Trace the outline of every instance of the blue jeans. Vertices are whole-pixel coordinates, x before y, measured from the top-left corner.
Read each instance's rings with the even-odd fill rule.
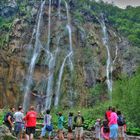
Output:
[[[47,131],[46,129],[46,125],[44,125],[44,127],[42,129],[41,133],[41,137],[44,137]],[[53,131],[48,131],[48,136],[51,136],[52,132]]]
[[[118,125],[117,124],[113,124],[111,125],[110,126],[110,138],[116,140],[118,137]]]

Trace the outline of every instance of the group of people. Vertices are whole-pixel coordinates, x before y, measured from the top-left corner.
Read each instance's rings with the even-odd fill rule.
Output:
[[[35,110],[34,106],[31,106],[29,111],[27,112],[25,116],[24,115],[22,106],[19,106],[17,111],[16,112],[14,107],[10,108],[10,111],[5,114],[4,119],[4,124],[9,128],[10,132],[12,132],[18,139],[22,140],[23,136],[23,132],[25,128],[26,137],[26,140],[32,140],[33,138],[34,133],[35,135],[36,122],[37,116],[37,112]]]
[[[25,134],[26,140],[33,140],[34,135],[36,130],[37,117],[37,113],[34,106],[31,106],[29,110],[24,117],[22,106],[19,106],[17,111],[15,113],[15,108],[11,108],[11,111],[7,112],[7,113],[4,118],[5,125],[8,127],[10,131],[12,131],[14,127],[14,133],[18,138],[18,139],[22,140],[24,130],[25,128]],[[104,119],[101,124],[101,119],[97,119],[96,122],[94,126],[95,131],[95,136],[96,140],[124,140],[126,128],[126,125],[125,120],[123,116],[120,111],[115,112],[115,108],[113,108],[109,107],[105,114],[105,119]],[[70,140],[83,140],[84,138],[84,131],[83,129],[84,119],[80,111],[78,111],[76,116],[74,116],[72,112],[69,113],[68,118],[68,124],[67,129],[68,127],[67,135],[67,139]],[[48,131],[48,139],[51,140],[52,134],[52,132],[54,132],[52,120],[53,119],[51,113],[50,115],[50,110],[46,110],[45,114],[44,115],[43,126],[41,130],[41,133],[39,138],[42,139],[46,134]],[[54,139],[63,140],[64,140],[64,117],[61,111],[56,114],[58,117],[57,134]],[[73,128],[75,128],[75,136],[73,133]]]
[[[105,114],[105,118],[102,122],[102,124],[100,119],[97,119],[95,125],[94,124],[95,131],[96,135],[95,133],[96,140],[124,140],[125,138],[126,126],[125,119],[121,112],[122,111],[119,111],[115,112],[115,108],[109,107]]]
[[[14,134],[18,139],[22,140],[24,129],[25,131],[25,139],[28,140],[33,140],[36,129],[37,119],[37,113],[34,106],[31,106],[29,110],[24,117],[22,106],[19,106],[17,111],[15,111],[15,108],[10,108],[10,111],[5,114],[4,118],[4,122],[11,132],[14,132]],[[82,140],[83,138],[83,127],[84,119],[79,110],[78,113],[73,120],[73,113],[69,113],[68,120],[68,128],[67,139],[70,140],[74,139],[73,130],[73,124],[75,124],[75,132],[76,140]],[[46,112],[44,116],[43,127],[41,130],[41,133],[39,138],[41,139],[46,136],[46,132],[48,132],[48,140],[51,140],[53,130],[52,119],[52,115],[50,114],[50,110],[46,110]],[[57,113],[58,119],[58,129],[57,134],[54,139],[63,140],[64,140],[64,131],[63,133],[64,125],[64,117],[61,112],[59,112]]]

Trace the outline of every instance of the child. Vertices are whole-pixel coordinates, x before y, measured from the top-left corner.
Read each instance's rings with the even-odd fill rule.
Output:
[[[101,139],[104,140],[109,140],[109,129],[108,122],[109,121],[105,120],[104,119],[103,124],[101,128]]]
[[[101,128],[100,121],[102,120],[98,119],[97,118],[95,125],[94,124],[95,130],[95,140],[100,140],[100,126]]]

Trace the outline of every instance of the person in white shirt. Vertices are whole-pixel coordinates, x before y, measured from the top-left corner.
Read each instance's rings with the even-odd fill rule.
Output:
[[[44,118],[44,125],[43,123],[44,127],[42,129],[40,139],[42,139],[45,135],[47,131],[48,133],[48,137],[49,135],[48,139],[51,140],[51,136],[53,128],[52,126],[51,119],[52,121],[52,116],[50,114],[50,110],[47,110],[45,115]]]
[[[16,135],[18,138],[18,139],[22,140],[22,137],[24,125],[23,121],[24,115],[22,110],[22,106],[20,106],[19,105],[18,110],[14,115],[15,125],[14,131]]]

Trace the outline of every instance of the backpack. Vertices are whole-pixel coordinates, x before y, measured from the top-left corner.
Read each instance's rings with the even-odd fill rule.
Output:
[[[4,123],[8,122],[8,119],[9,113],[6,113],[4,116],[4,120],[3,118],[4,122]]]
[[[117,121],[117,122],[119,126],[123,126],[125,124],[125,120],[124,119],[121,115],[119,115]]]
[[[105,133],[109,133],[110,131],[109,126],[103,126],[103,132]]]
[[[50,132],[51,131],[53,130],[53,126],[51,125],[46,125],[46,130]]]
[[[76,126],[81,126],[83,121],[82,122],[82,117],[81,116],[77,116],[76,121]]]

